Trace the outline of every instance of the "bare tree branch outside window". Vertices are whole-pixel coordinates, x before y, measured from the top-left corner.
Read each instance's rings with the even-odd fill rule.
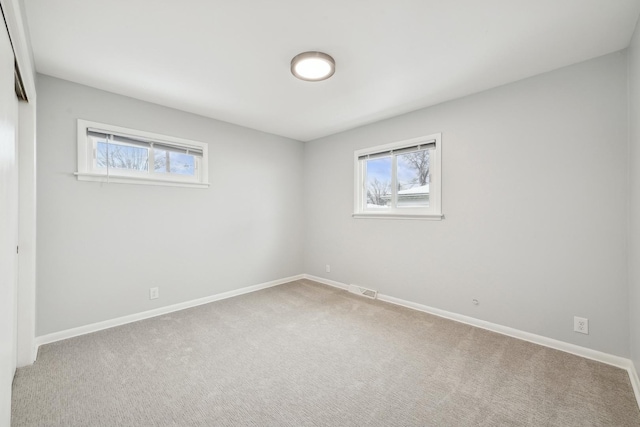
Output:
[[[148,149],[140,147],[135,147],[126,145],[112,144],[108,144],[100,141],[97,145],[98,154],[96,160],[98,167],[107,167],[107,151],[108,153],[108,167],[113,168],[144,171],[148,171],[149,159]]]
[[[401,163],[405,168],[413,171],[413,177],[407,181],[401,182],[398,179],[397,188],[398,191],[408,188],[427,185],[429,181],[430,162],[428,149],[398,155],[399,166]],[[389,181],[385,181],[375,178],[369,181],[367,191],[367,199],[368,203],[380,206],[384,206],[390,201],[391,185]]]
[[[430,166],[429,157],[429,150],[421,150],[415,152],[407,153],[401,155],[403,161],[407,163],[409,167],[413,169],[415,173],[415,177],[410,182],[419,186],[423,186],[427,184],[429,180],[429,172]]]
[[[368,203],[380,206],[386,206],[388,198],[385,201],[385,197],[390,195],[390,183],[387,181],[381,181],[375,178],[369,182],[367,193],[367,197]]]

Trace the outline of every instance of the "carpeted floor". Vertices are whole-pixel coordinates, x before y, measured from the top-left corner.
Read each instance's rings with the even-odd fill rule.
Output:
[[[12,426],[636,426],[640,426],[640,415],[626,371],[582,358],[423,313],[364,298],[309,281],[300,281],[40,347],[37,363],[18,370],[13,387]]]

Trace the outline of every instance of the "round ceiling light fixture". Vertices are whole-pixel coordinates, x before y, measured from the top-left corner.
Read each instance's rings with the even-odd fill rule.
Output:
[[[335,60],[329,55],[321,52],[313,51],[297,54],[291,61],[291,71],[293,75],[299,79],[307,81],[321,81],[327,79],[333,75],[335,71]]]

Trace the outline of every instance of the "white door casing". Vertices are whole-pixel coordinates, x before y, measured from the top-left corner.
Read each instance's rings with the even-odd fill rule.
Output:
[[[18,117],[18,101],[14,91],[14,55],[4,22],[0,27],[0,426],[9,426],[11,413],[11,388],[16,366],[16,348],[17,282],[18,260],[17,250],[18,238],[18,152],[17,139]]]

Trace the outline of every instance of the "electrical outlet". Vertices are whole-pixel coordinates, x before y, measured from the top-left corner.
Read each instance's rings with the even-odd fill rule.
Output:
[[[159,287],[149,288],[149,299],[155,299],[159,298]]]
[[[589,334],[589,331],[588,318],[574,317],[574,331],[579,333],[588,334]]]
[[[329,264],[327,264],[325,269],[327,273],[331,272],[331,268]]]

